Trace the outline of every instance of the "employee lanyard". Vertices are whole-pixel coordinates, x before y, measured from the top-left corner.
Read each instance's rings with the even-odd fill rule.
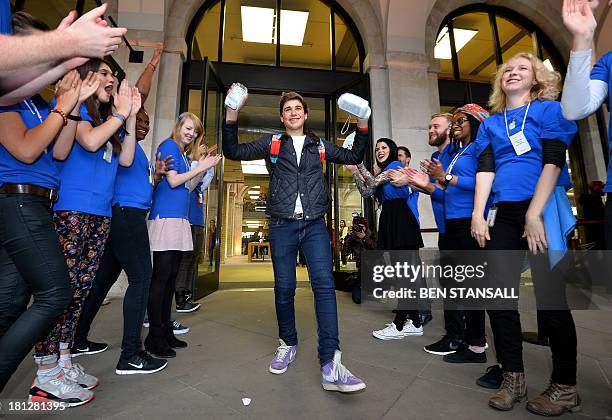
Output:
[[[449,165],[447,169],[447,174],[451,174],[452,170],[458,159],[473,143],[474,142],[470,142],[462,151],[455,156]]]
[[[525,131],[524,130],[525,125],[530,106],[531,102],[532,101],[530,101],[527,106],[526,110],[522,124],[521,128],[521,132]],[[504,109],[504,112],[505,126],[508,138],[510,139],[510,137],[507,119],[506,113],[506,109]]]
[[[31,99],[25,99],[24,102],[31,113],[31,114],[39,119],[40,123],[44,123],[41,115],[38,109]]]
[[[184,172],[188,172],[191,169],[189,159],[188,160],[186,152],[182,154],[183,160],[185,164],[186,168],[186,171]]]

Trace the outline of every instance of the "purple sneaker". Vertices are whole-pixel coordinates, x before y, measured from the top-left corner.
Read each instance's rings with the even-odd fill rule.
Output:
[[[324,365],[322,369],[322,385],[325,390],[332,391],[338,391],[346,393],[358,391],[366,388],[366,384],[360,379],[353,375],[341,362],[341,352],[336,349],[333,360]]]
[[[278,347],[274,357],[269,366],[269,371],[274,374],[280,374],[285,373],[287,369],[289,364],[295,360],[296,352],[296,346],[288,346],[283,340],[279,340],[280,346]]]

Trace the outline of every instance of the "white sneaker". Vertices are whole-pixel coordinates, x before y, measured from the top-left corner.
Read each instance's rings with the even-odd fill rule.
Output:
[[[406,336],[422,336],[423,334],[423,326],[418,327],[418,328],[413,325],[412,321],[408,320],[405,324],[401,332],[402,333]]]
[[[396,340],[405,338],[403,331],[398,331],[394,323],[392,321],[384,328],[380,330],[376,330],[372,332],[374,337],[383,340]]]
[[[90,390],[94,389],[99,383],[99,379],[90,374],[85,373],[83,367],[78,363],[74,363],[69,367],[62,369],[67,378],[75,382],[83,388]]]
[[[28,398],[28,402],[47,402],[62,403],[68,407],[80,406],[89,402],[94,398],[94,393],[84,388],[69,378],[61,371],[56,378],[42,384],[40,384],[37,377],[32,384]]]

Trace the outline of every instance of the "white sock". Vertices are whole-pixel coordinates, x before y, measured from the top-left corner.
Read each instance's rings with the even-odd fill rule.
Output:
[[[43,384],[57,377],[59,373],[60,373],[62,369],[61,366],[58,365],[53,368],[47,369],[41,370],[43,369],[38,369],[37,372],[37,378],[39,383]]]
[[[60,354],[59,365],[63,368],[69,368],[72,366],[71,359],[71,355],[69,354]]]
[[[469,345],[469,350],[470,350],[475,353],[480,354],[485,352],[485,347],[483,346],[475,346]]]

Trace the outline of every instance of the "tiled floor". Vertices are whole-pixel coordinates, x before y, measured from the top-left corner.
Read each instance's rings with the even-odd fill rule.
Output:
[[[367,382],[368,388],[355,396],[322,391],[316,353],[316,329],[311,290],[302,288],[296,292],[296,313],[300,342],[297,359],[283,376],[267,373],[267,367],[277,345],[272,289],[258,289],[254,291],[228,290],[217,292],[204,299],[202,309],[196,313],[179,317],[180,321],[192,328],[185,337],[190,347],[180,351],[164,371],[154,375],[119,376],[114,373],[121,339],[121,302],[117,299],[100,311],[90,338],[110,342],[111,348],[102,354],[77,358],[89,372],[99,377],[102,383],[96,390],[96,399],[88,405],[45,417],[140,419],[215,419],[238,418],[269,419],[508,419],[539,418],[526,411],[524,402],[510,412],[497,412],[487,407],[488,391],[477,386],[474,381],[488,365],[448,365],[438,357],[423,352],[422,347],[438,338],[442,330],[442,315],[436,312],[423,337],[387,342],[378,341],[371,336],[371,330],[380,328],[390,321],[390,313],[370,311],[353,304],[346,293],[338,293],[343,360],[348,368]],[[565,419],[604,418],[612,414],[612,313],[601,311],[576,311],[575,315],[579,339],[579,388],[585,404],[580,414],[566,415]],[[547,386],[551,365],[549,349],[526,344],[524,354],[530,396],[534,396]],[[29,357],[20,367],[1,398],[23,398],[34,375],[34,366]],[[522,314],[524,329],[535,328],[535,318],[528,314]],[[252,398],[249,406],[243,406],[242,398]],[[10,415],[8,419],[28,418]],[[489,359],[493,361],[493,352],[489,350]]]

